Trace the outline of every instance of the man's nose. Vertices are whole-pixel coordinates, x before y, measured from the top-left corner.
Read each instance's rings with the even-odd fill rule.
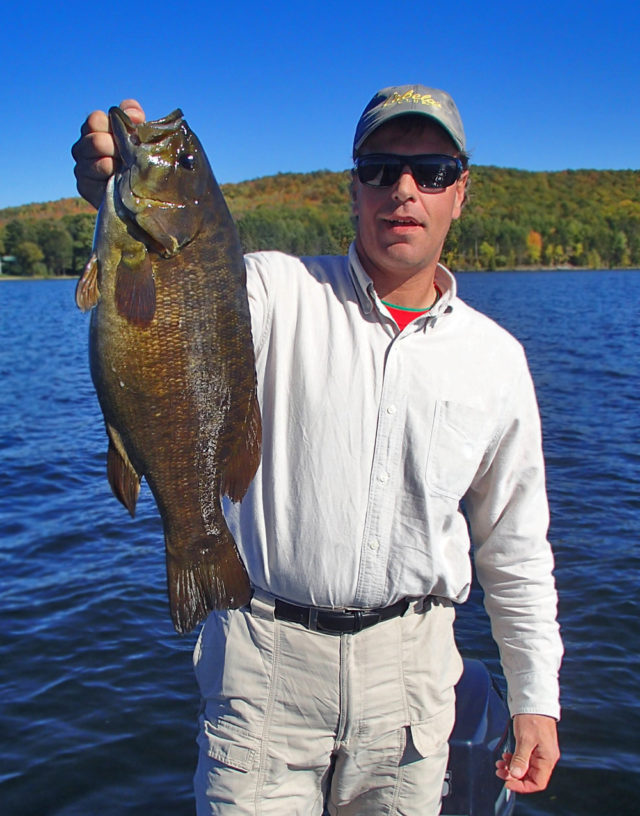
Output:
[[[393,192],[394,197],[403,201],[408,200],[412,198],[416,198],[418,190],[409,165],[405,165],[395,185]]]

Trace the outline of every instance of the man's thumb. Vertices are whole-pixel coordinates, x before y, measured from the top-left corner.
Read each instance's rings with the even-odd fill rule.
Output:
[[[512,758],[509,767],[509,771],[512,776],[518,779],[524,777],[528,769],[528,759],[516,753]]]

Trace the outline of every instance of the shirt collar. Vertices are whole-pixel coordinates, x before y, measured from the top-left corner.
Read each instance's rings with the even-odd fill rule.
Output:
[[[359,302],[364,313],[369,315],[375,307],[379,311],[384,308],[374,289],[373,282],[365,271],[357,252],[354,241],[350,246],[348,256],[350,269]],[[438,263],[435,276],[435,281],[442,294],[437,303],[422,317],[427,318],[438,317],[453,310],[457,293],[456,280],[451,272],[443,265]]]

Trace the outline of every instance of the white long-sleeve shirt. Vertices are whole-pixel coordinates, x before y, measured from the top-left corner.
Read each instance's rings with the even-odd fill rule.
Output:
[[[375,292],[353,245],[347,257],[296,258],[275,252],[250,254],[246,260],[259,395],[264,429],[262,464],[242,503],[224,508],[253,585],[294,603],[326,607],[372,608],[431,594],[462,602],[467,598],[471,582],[470,537],[474,544],[476,565],[508,685],[511,713],[536,713],[559,717],[557,677],[562,651],[557,622],[552,553],[547,538],[548,516],[538,408],[523,349],[510,334],[457,298],[455,279],[442,265],[435,280],[443,294],[435,307],[400,331]]]

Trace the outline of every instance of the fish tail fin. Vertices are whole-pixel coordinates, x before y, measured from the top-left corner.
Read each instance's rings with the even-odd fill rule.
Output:
[[[170,540],[166,538],[168,588],[172,621],[176,630],[180,634],[187,633],[204,620],[212,609],[238,608],[248,603],[251,596],[250,584],[246,570],[237,552],[233,538],[226,525],[219,536],[206,535],[190,544],[188,551],[173,546]]]
[[[242,500],[259,466],[261,454],[262,429],[260,409],[257,394],[253,391],[244,432],[226,467],[222,480],[221,492],[235,502]]]

